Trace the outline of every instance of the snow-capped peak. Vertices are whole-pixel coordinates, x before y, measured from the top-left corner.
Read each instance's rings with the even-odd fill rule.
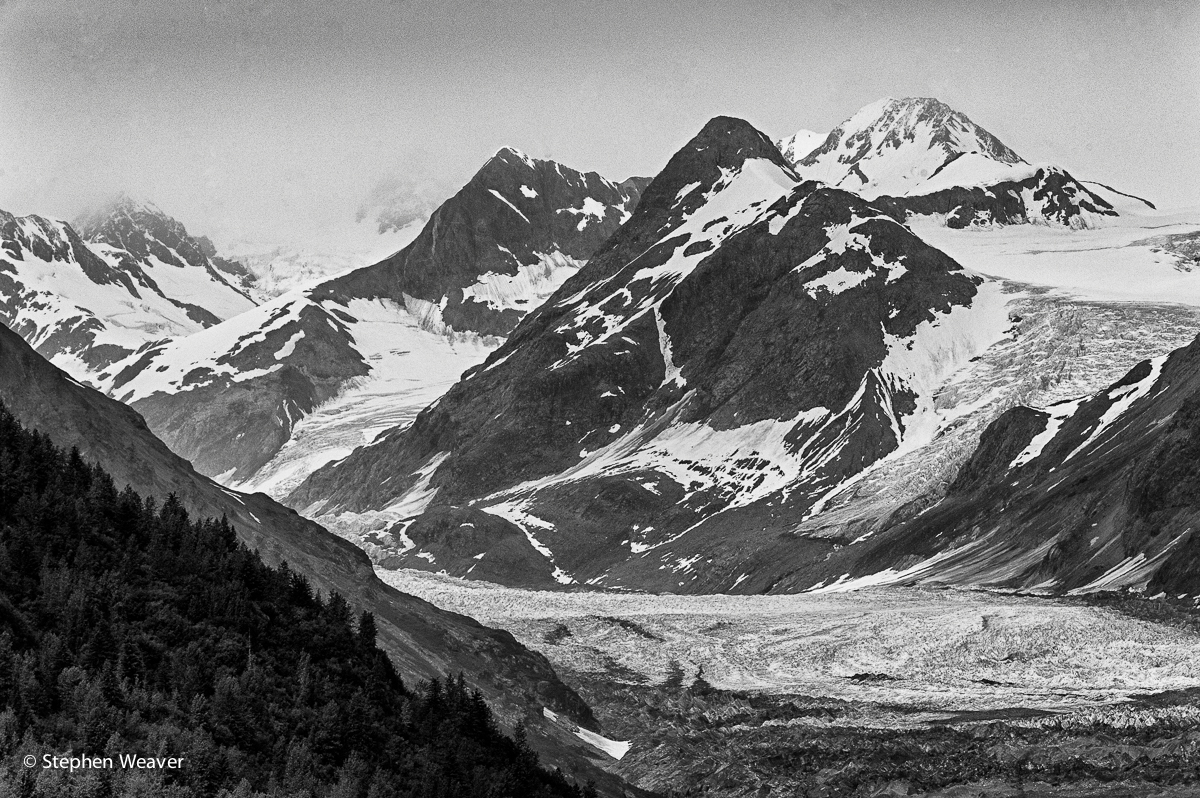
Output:
[[[806,129],[800,129],[793,136],[781,139],[777,143],[778,147],[789,163],[795,164],[802,160],[826,140],[828,133],[819,133]]]
[[[181,222],[166,213],[151,201],[121,193],[104,206],[79,220],[76,225],[80,235],[92,250],[114,268],[128,275],[140,288],[141,293],[157,294],[179,308],[187,307],[189,315],[203,326],[209,326],[248,310],[256,304],[238,280],[236,264],[218,257],[210,240],[192,236]]]
[[[155,340],[192,333],[252,307],[254,303],[215,272],[198,242],[186,236],[183,227],[149,203],[122,196],[86,221],[93,236],[83,236],[67,223],[33,216],[15,217],[0,210],[0,321],[18,332],[43,355],[81,380],[90,380],[104,367]]]
[[[953,161],[965,157],[979,168],[1003,170],[1026,162],[1020,156],[966,116],[934,98],[885,98],[864,107],[832,131],[822,144],[794,162],[803,176],[857,192],[868,198],[884,195],[898,196],[907,195]]]
[[[163,220],[172,219],[162,209],[146,198],[120,192],[105,202],[95,207],[78,218],[74,224],[86,238],[89,231],[102,227],[105,223],[115,219],[128,218],[132,220],[147,217]]]

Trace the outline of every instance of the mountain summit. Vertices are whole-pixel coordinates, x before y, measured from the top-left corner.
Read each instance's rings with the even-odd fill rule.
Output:
[[[792,136],[775,142],[787,161],[793,164],[797,163],[824,143],[829,134],[819,133],[805,129],[801,129]]]
[[[990,133],[970,120],[967,116],[932,98],[885,98],[863,108],[832,131],[822,144],[798,160],[797,167],[804,176],[855,192],[869,199],[882,195],[904,195],[930,179],[950,163],[964,157],[977,169],[1024,164],[1024,160]]]
[[[165,213],[156,204],[121,193],[106,205],[76,220],[75,227],[92,248],[120,269],[131,274],[141,273],[149,283],[160,284],[179,298],[212,311],[215,317],[207,322],[212,324],[248,309],[256,304],[237,282],[237,264],[220,259],[209,239],[191,236],[182,223]]]
[[[347,296],[395,301],[424,317],[427,327],[496,336],[507,335],[521,318],[563,282],[625,220],[636,203],[644,181],[619,186],[593,172],[581,172],[549,160],[534,159],[511,147],[504,147],[488,160],[462,189],[440,206],[413,243],[385,260],[324,284],[317,293],[322,297]]]
[[[803,154],[794,139],[804,142],[807,130],[778,144],[786,148],[797,171],[804,179],[814,179],[853,192],[876,203],[900,221],[911,215],[941,215],[949,227],[1042,221],[1075,226],[1088,226],[1123,213],[1147,213],[1154,209],[1150,203],[1095,184],[1084,185],[1059,166],[1030,163],[964,114],[933,98],[886,98],[865,106],[833,130],[822,143]]]

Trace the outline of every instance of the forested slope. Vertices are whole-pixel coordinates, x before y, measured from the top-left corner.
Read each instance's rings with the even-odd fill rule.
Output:
[[[520,730],[515,741],[501,734],[483,698],[454,676],[410,690],[375,643],[375,621],[369,612],[353,619],[348,603],[336,593],[323,600],[303,576],[286,567],[270,568],[238,541],[226,519],[192,519],[174,495],[159,506],[128,488],[120,491],[105,470],[55,446],[41,433],[26,430],[0,406],[0,795],[75,796],[327,795],[384,798],[388,796],[578,796],[590,793],[539,767]],[[69,771],[42,768],[44,754],[111,756],[117,767]],[[182,757],[182,768],[120,769],[119,754]],[[38,759],[34,769],[21,766],[30,753]]]

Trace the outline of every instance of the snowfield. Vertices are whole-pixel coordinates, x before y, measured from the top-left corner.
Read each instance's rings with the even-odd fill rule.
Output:
[[[961,264],[980,273],[1010,281],[1048,288],[1055,295],[1099,302],[1140,302],[1200,305],[1200,270],[1192,270],[1182,259],[1163,250],[1148,239],[1176,233],[1186,233],[1200,229],[1200,210],[1173,215],[1130,217],[1112,221],[1093,229],[1074,230],[1060,226],[1035,224],[952,230],[933,217],[913,217],[908,226],[922,239],[950,255]]]
[[[900,704],[933,712],[1025,707],[1069,711],[1148,692],[1200,686],[1200,638],[1185,632],[1139,621],[1108,610],[1069,602],[962,590],[878,588],[849,593],[764,596],[687,596],[588,592],[552,593],[516,589],[417,571],[376,569],[381,578],[401,590],[511,632],[522,643],[546,655],[558,669],[587,678],[662,682],[673,659],[681,664],[689,682],[699,668],[714,687]]]

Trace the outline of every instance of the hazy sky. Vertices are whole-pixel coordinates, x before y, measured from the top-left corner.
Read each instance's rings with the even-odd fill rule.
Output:
[[[504,144],[615,179],[656,172],[676,149],[717,113],[742,116],[775,138],[804,127],[826,132],[861,106],[885,96],[935,96],[970,116],[1030,161],[1054,161],[1073,172],[1169,206],[1200,205],[1200,3],[1190,0],[1162,2],[726,2],[701,3],[606,0],[468,2],[409,0],[0,0],[0,209],[70,217],[99,196],[120,189],[151,198],[198,233],[254,233],[283,238],[329,221],[347,219],[382,178],[407,179],[452,191]]]

